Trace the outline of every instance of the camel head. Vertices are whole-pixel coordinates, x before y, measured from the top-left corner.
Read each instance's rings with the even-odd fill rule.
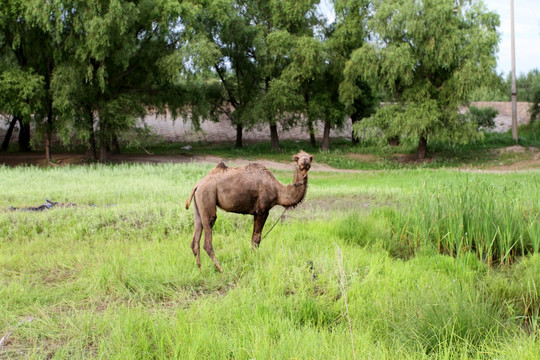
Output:
[[[293,160],[301,171],[303,175],[306,175],[311,166],[311,162],[313,161],[313,156],[303,151],[300,151],[299,153],[293,156]]]

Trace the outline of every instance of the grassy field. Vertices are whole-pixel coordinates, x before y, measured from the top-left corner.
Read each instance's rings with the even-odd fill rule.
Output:
[[[23,358],[86,359],[91,358],[118,359],[353,359],[353,351],[358,359],[540,359],[540,226],[540,171],[501,174],[475,173],[448,170],[408,169],[346,173],[311,173],[307,198],[301,206],[288,212],[254,253],[251,248],[252,217],[219,212],[214,233],[214,248],[225,273],[216,272],[209,257],[202,253],[202,271],[197,267],[190,248],[193,213],[184,209],[185,200],[195,182],[212,167],[201,164],[141,165],[0,168],[0,338],[8,334],[0,348],[0,359]],[[47,199],[77,205],[38,212],[7,210],[10,206],[21,208],[42,204]],[[281,182],[290,183],[293,171],[276,173]],[[279,218],[282,209],[273,209],[266,230]]]

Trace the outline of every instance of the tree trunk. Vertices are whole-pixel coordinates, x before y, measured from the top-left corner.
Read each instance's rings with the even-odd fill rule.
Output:
[[[30,144],[30,124],[26,123],[23,123],[22,118],[19,118],[20,131],[19,134],[19,151],[22,152],[29,152],[31,151]]]
[[[317,144],[316,143],[315,133],[313,123],[312,121],[308,119],[308,123],[307,121],[310,138],[310,142],[312,147],[316,147]]]
[[[88,158],[90,158],[94,160],[98,160],[97,154],[97,150],[96,137],[94,129],[94,119],[92,111],[90,108],[86,108],[87,118],[87,128],[89,132],[90,136],[89,137],[89,143],[87,147],[87,151],[86,153]]]
[[[112,138],[112,145],[111,143],[112,148],[111,150],[112,154],[121,154],[119,142],[116,133],[113,133]]]
[[[106,163],[108,160],[107,144],[105,140],[103,138],[100,142],[100,152],[99,161],[103,163]]]
[[[390,146],[399,146],[400,144],[400,140],[399,136],[394,136],[390,138],[389,137],[387,141]]]
[[[417,154],[418,160],[422,160],[425,159],[427,150],[427,139],[425,135],[421,135],[420,139],[419,140],[418,150]]]
[[[352,128],[351,135],[351,140],[353,145],[357,145],[359,143],[359,139],[358,136],[355,135],[354,129],[354,125],[359,121],[358,117],[356,113],[352,113],[354,114],[351,114],[351,124],[352,122],[351,130]]]
[[[48,131],[45,135],[45,156],[47,164],[51,162],[50,147],[50,135]]]
[[[243,128],[242,124],[237,124],[236,127],[236,140],[235,147],[239,149],[243,147],[243,141],[242,143],[243,133]]]
[[[47,116],[47,120],[45,138],[45,154],[46,162],[49,163],[51,162],[51,148],[52,138],[53,120],[52,105],[52,101],[50,101],[49,104],[49,110]]]
[[[1,148],[2,151],[6,151],[8,149],[11,138],[13,131],[14,128],[19,119],[17,116],[14,116],[11,121],[8,128],[3,142]]]
[[[330,129],[331,125],[329,121],[325,121],[324,126],[322,142],[322,150],[325,151],[329,150],[329,139]]]
[[[271,150],[274,151],[280,151],[279,140],[277,128],[277,125],[275,124],[270,123],[271,141]]]

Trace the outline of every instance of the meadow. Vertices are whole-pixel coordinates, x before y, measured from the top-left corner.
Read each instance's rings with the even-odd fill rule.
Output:
[[[194,214],[183,207],[193,185],[213,166],[191,164],[129,165],[0,168],[0,337],[8,335],[0,346],[0,359],[91,359],[353,359],[540,359],[540,292],[540,172],[536,170],[507,173],[469,172],[444,169],[406,169],[348,172],[311,172],[307,196],[303,204],[280,217],[283,208],[272,209],[265,231],[278,221],[256,252],[251,250],[252,217],[219,212],[214,229],[214,248],[225,273],[218,273],[206,253],[201,253],[202,269],[198,268],[190,248]],[[46,199],[75,205],[38,212],[8,210],[42,204]],[[292,171],[275,173],[281,182],[291,183]]]

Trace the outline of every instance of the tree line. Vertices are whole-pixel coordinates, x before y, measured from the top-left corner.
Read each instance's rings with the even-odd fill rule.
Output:
[[[324,123],[321,149],[329,149],[329,131],[351,119],[354,125],[353,141],[374,140],[384,142],[415,141],[418,145],[418,157],[425,157],[428,140],[435,137],[456,143],[466,142],[478,136],[477,126],[457,111],[478,88],[496,83],[498,77],[495,71],[499,16],[487,9],[482,0],[334,0],[320,4],[318,0],[132,0],[0,0],[0,112],[7,115],[9,129],[2,147],[6,150],[13,127],[19,123],[19,149],[26,151],[34,144],[44,144],[48,161],[53,134],[65,144],[76,142],[85,144],[89,157],[104,160],[136,129],[137,119],[152,111],[192,120],[195,128],[203,121],[217,121],[223,116],[229,118],[236,129],[236,147],[243,147],[242,132],[254,126],[268,126],[272,150],[279,150],[278,126],[302,125],[315,146],[315,123]],[[31,139],[30,126],[35,130]]]

